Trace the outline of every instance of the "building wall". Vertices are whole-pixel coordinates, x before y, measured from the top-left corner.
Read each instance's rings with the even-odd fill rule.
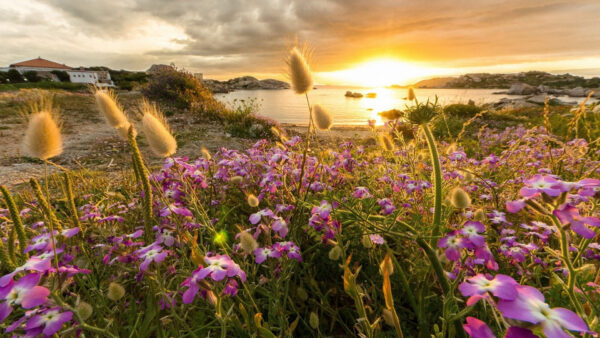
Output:
[[[68,74],[72,83],[85,83],[94,84],[98,82],[98,77],[95,71],[67,71]]]

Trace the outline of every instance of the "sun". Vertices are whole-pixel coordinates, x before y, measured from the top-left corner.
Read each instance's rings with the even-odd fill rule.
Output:
[[[383,87],[398,84],[402,85],[435,74],[435,69],[418,64],[404,61],[398,59],[380,58],[366,61],[348,69],[320,74],[332,81],[342,84],[348,84],[369,87]]]

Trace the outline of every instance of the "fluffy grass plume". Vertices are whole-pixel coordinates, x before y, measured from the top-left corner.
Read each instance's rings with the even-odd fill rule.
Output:
[[[142,115],[142,128],[151,149],[157,156],[166,157],[173,155],[177,149],[177,142],[169,130],[168,125],[166,121],[158,109],[156,105],[152,104],[145,100],[141,102],[140,111]]]
[[[58,115],[53,108],[50,100],[41,99],[38,103],[30,105],[24,113],[27,117],[27,126],[23,143],[23,151],[29,156],[37,158],[42,160],[46,160],[61,154],[63,150],[62,138],[58,121]]]
[[[331,127],[333,123],[333,119],[330,113],[321,106],[317,104],[313,105],[314,121],[316,127],[321,130],[329,130]]]
[[[295,47],[291,49],[287,62],[289,69],[289,74],[291,82],[292,88],[297,94],[305,94],[312,89],[313,83],[312,75],[307,61],[303,53],[302,53]]]
[[[97,88],[95,88],[93,93],[99,108],[109,125],[115,128],[120,138],[127,141],[129,127],[132,126],[131,125],[121,106],[117,102],[116,96],[112,90],[104,90]]]

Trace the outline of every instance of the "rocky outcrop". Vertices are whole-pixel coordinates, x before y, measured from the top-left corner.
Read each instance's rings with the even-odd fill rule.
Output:
[[[266,90],[289,89],[290,85],[285,82],[273,79],[268,79],[260,80],[251,76],[244,76],[225,81],[221,81],[209,79],[203,80],[203,84],[214,93],[226,93],[237,90]]]
[[[509,95],[529,95],[538,93],[538,88],[522,83],[516,83],[518,84],[513,84],[509,89],[507,93]]]
[[[347,97],[358,98],[362,98],[363,96],[363,94],[358,92],[346,91],[345,96]]]

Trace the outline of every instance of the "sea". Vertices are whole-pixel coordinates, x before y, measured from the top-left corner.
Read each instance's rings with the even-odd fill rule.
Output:
[[[307,94],[310,104],[319,104],[332,114],[335,125],[366,125],[370,119],[375,120],[378,126],[386,122],[378,113],[384,111],[395,109],[401,110],[412,103],[406,99],[407,90],[402,88],[358,88],[331,86],[317,86]],[[258,114],[277,121],[280,123],[304,125],[308,123],[308,116],[307,100],[304,95],[297,95],[291,90],[239,90],[224,94],[216,94],[216,98],[230,106],[253,103],[257,107]],[[471,100],[478,104],[497,102],[504,97],[513,99],[521,97],[517,95],[495,94],[506,89],[415,89],[416,96],[419,101],[436,100],[443,105],[455,103],[467,103]],[[556,97],[564,102],[581,102],[584,98],[565,97]],[[361,98],[345,97],[346,91],[358,92],[365,95]],[[367,93],[375,93],[375,97],[366,97]]]

